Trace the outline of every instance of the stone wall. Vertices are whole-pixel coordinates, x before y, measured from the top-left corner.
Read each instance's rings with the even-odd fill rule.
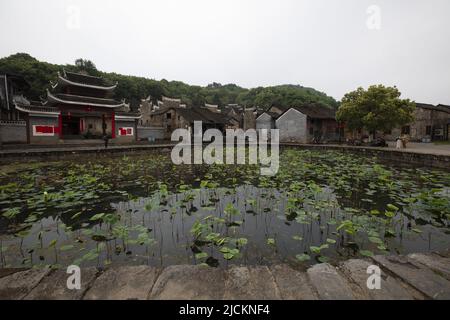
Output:
[[[137,128],[138,132],[138,136],[139,140],[147,140],[149,137],[153,140],[160,140],[164,139],[164,128],[160,127],[154,127],[138,126]]]
[[[26,121],[0,121],[0,143],[27,143],[26,125]]]
[[[369,157],[375,157],[382,161],[387,161],[398,164],[399,163],[403,163],[416,166],[440,168],[450,170],[450,156],[447,155],[431,154],[422,153],[399,149],[401,150],[383,148],[367,147],[361,147],[341,145],[299,145],[287,143],[282,143],[281,148],[292,147],[303,149],[324,150],[334,150],[346,153],[360,154]]]

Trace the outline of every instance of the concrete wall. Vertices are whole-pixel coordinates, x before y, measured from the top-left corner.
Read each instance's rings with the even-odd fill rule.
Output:
[[[298,111],[294,109],[290,109],[281,116],[276,120],[276,127],[279,131],[280,142],[294,142],[305,143],[309,142],[307,128],[307,116]]]
[[[154,140],[160,140],[164,139],[164,128],[160,127],[152,127],[138,126],[137,131],[138,129],[138,136],[139,140],[146,140],[150,137]]]
[[[0,143],[27,143],[26,125],[26,121],[0,121]]]
[[[45,136],[33,135],[33,125],[38,125],[51,126],[58,127],[59,123],[58,122],[58,117],[38,116],[29,116],[29,128],[30,144],[55,144],[59,142],[59,134],[55,133],[51,136]]]

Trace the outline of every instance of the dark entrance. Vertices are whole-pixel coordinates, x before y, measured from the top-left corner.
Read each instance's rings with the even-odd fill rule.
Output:
[[[79,117],[69,116],[63,116],[62,119],[62,129],[63,137],[65,138],[69,138],[72,136],[74,136],[78,138],[80,134],[80,119]]]

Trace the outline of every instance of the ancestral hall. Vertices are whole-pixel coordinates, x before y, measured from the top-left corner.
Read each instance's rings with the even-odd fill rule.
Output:
[[[140,117],[139,113],[130,111],[124,101],[118,101],[113,98],[117,83],[113,84],[108,83],[102,78],[80,73],[73,73],[64,70],[62,74],[58,73],[57,81],[51,85],[51,89],[47,91],[47,99],[42,102],[14,101],[16,110],[24,114],[26,123],[28,143],[54,143],[77,139],[101,139],[106,136],[116,142],[129,142],[137,140],[137,122]]]

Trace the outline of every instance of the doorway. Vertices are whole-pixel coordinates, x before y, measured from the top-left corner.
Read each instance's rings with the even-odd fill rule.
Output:
[[[80,134],[81,134],[80,129],[80,119],[79,117],[69,116],[63,116],[62,119],[62,133],[64,138],[68,138],[73,137],[79,138]]]

